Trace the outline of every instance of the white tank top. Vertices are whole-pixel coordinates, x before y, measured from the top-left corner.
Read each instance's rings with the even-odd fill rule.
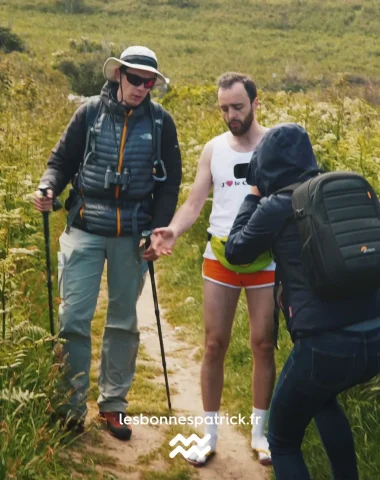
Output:
[[[228,139],[229,132],[225,132],[212,140],[213,151],[210,165],[213,185],[213,193],[212,210],[210,216],[210,225],[207,231],[211,234],[217,237],[221,237],[228,236],[233,225],[235,219],[245,198],[250,192],[250,186],[245,179],[239,179],[235,177],[234,172],[235,166],[241,164],[248,164],[252,158],[253,151],[243,153],[233,150],[229,144]],[[211,248],[210,242],[208,242],[203,257],[216,260]],[[275,270],[275,263],[273,262],[264,270]]]

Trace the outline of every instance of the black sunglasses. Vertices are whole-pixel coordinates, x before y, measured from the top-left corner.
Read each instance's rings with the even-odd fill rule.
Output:
[[[150,78],[144,78],[138,75],[130,73],[126,71],[123,71],[126,77],[128,82],[132,85],[137,87],[143,84],[146,89],[150,89],[155,85],[156,81],[156,77]]]

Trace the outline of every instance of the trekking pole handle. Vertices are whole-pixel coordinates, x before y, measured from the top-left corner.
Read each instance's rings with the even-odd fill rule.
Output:
[[[144,245],[146,250],[150,246],[151,240],[152,230],[144,230],[141,234],[142,239],[141,242],[140,246]]]
[[[47,184],[40,184],[38,187],[39,191],[41,192],[44,197],[47,197],[47,194],[49,187]]]
[[[52,190],[47,184],[40,184],[38,188],[41,193],[44,197],[47,197],[47,194],[49,189]],[[53,195],[53,201],[52,210],[55,211],[60,210],[62,207],[62,205],[60,201]]]

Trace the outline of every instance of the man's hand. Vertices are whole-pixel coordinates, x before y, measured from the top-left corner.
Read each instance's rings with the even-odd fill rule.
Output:
[[[143,259],[147,261],[154,261],[158,259],[159,257],[159,256],[155,254],[154,249],[153,251],[152,246],[149,246],[143,253]]]
[[[34,196],[34,205],[36,209],[40,212],[47,212],[53,209],[53,197],[54,197],[52,189],[48,189],[47,192],[47,196],[45,197],[40,190],[35,191]]]
[[[151,243],[148,249],[144,252],[143,257],[146,260],[155,260],[162,255],[172,255],[172,250],[177,240],[177,236],[174,230],[170,227],[164,227],[162,228],[158,228],[154,230],[151,236]]]

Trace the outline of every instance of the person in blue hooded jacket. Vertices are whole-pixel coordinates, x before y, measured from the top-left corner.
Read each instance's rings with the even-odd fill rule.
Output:
[[[314,418],[329,459],[334,479],[358,480],[358,474],[354,442],[350,425],[337,400],[337,395],[352,386],[369,381],[380,372],[380,290],[343,299],[326,301],[321,299],[308,287],[303,274],[300,255],[301,245],[295,223],[286,221],[292,214],[291,192],[275,193],[285,186],[308,179],[318,174],[318,167],[307,132],[298,124],[278,124],[267,132],[253,154],[247,174],[247,181],[251,186],[251,194],[246,197],[235,220],[226,247],[226,259],[233,264],[241,264],[254,261],[259,255],[271,248],[276,262],[276,280],[280,287],[281,293],[277,298],[284,315],[294,345],[279,377],[272,400],[268,425],[268,438],[276,480],[303,480],[311,479],[301,451],[302,442],[307,425]]]

